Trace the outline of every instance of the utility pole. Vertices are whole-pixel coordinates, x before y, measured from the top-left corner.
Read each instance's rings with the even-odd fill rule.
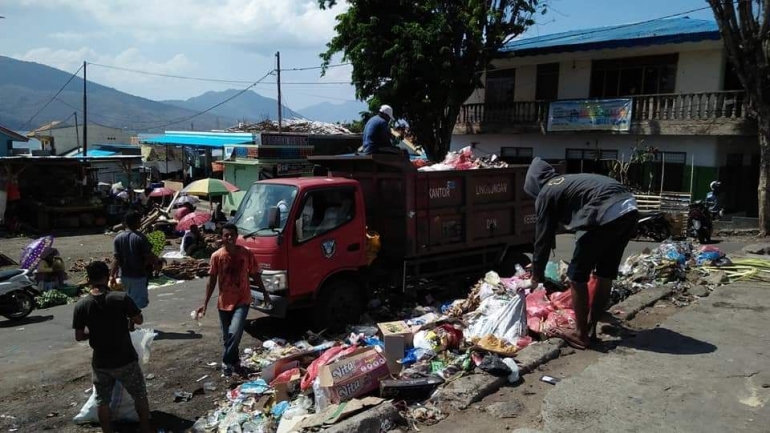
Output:
[[[77,147],[80,147],[79,128],[77,116],[77,111],[73,112],[75,122],[76,142]]]
[[[281,73],[280,56],[280,52],[276,52],[276,61],[277,83],[277,101],[278,115],[277,113],[278,119],[278,132],[280,133],[282,130],[282,113],[281,80]]]
[[[88,117],[87,114],[87,75],[86,71],[87,63],[85,60],[83,63],[83,117],[84,124],[83,127],[83,158],[85,159],[87,156],[88,147],[87,140]]]

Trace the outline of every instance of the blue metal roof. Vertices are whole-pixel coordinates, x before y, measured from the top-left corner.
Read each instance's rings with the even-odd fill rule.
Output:
[[[117,152],[98,149],[87,150],[87,157],[108,157],[116,155]],[[72,155],[69,155],[69,157],[76,158],[82,158],[84,153],[79,152]]]
[[[606,27],[571,31],[511,41],[502,48],[502,52],[519,56],[604,49],[703,41],[708,40],[716,41],[721,38],[717,24],[713,21],[692,19],[685,17],[665,19]]]
[[[141,141],[143,144],[166,145],[206,147],[221,148],[229,145],[244,144],[254,144],[254,139],[251,135],[237,134],[200,134],[200,135],[185,133],[166,133],[168,134],[148,138]]]

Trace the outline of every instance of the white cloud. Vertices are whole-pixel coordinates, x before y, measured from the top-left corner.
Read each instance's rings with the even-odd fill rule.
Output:
[[[335,16],[348,8],[344,2],[331,10],[321,10],[316,0],[112,0],[21,0],[22,5],[32,7],[68,8],[75,12],[84,14],[97,25],[108,29],[112,32],[128,32],[140,40],[168,38],[189,40],[193,39],[234,44],[259,51],[295,48],[322,48],[334,35]]]
[[[113,55],[100,53],[89,47],[82,47],[76,50],[41,48],[32,49],[23,54],[14,56],[19,59],[41,63],[69,72],[73,72],[81,66],[84,60],[92,63],[164,74],[185,74],[197,68],[196,64],[188,59],[185,54],[177,54],[168,59],[160,60],[154,60],[147,57],[138,48],[130,48]],[[88,69],[88,79],[103,85],[117,88],[124,91],[128,88],[135,89],[143,89],[142,96],[155,96],[158,87],[165,85],[162,78],[125,71],[100,67],[92,64]]]

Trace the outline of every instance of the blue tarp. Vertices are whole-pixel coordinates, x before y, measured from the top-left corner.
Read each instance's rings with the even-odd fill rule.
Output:
[[[143,144],[160,145],[168,145],[205,147],[220,148],[230,145],[245,144],[254,144],[254,139],[241,136],[227,136],[227,134],[217,135],[203,135],[181,134],[166,134],[141,140]]]
[[[720,40],[718,25],[713,21],[692,19],[684,17],[657,20],[645,22],[598,28],[571,31],[510,41],[500,51],[518,56],[629,47],[648,45],[658,45],[672,43],[694,42],[708,40]]]
[[[94,149],[92,150],[88,150],[87,157],[108,157],[113,156],[117,154],[117,152],[98,149]],[[79,152],[69,157],[76,158],[82,158],[84,153]]]

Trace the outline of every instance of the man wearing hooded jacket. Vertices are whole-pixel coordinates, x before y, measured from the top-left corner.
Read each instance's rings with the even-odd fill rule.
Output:
[[[568,230],[577,232],[576,243],[568,274],[576,320],[576,333],[563,335],[564,339],[573,346],[582,349],[589,345],[589,327],[592,338],[596,335],[596,324],[609,300],[612,282],[617,277],[618,269],[626,247],[634,233],[638,216],[637,205],[629,189],[611,178],[594,174],[581,174],[559,175],[552,166],[536,157],[528,169],[524,187],[526,193],[536,199],[537,223],[533,259],[533,283],[543,282],[545,270],[551,250],[555,247],[555,236],[561,224]],[[589,307],[588,282],[592,272],[596,274],[599,281],[592,305]]]

